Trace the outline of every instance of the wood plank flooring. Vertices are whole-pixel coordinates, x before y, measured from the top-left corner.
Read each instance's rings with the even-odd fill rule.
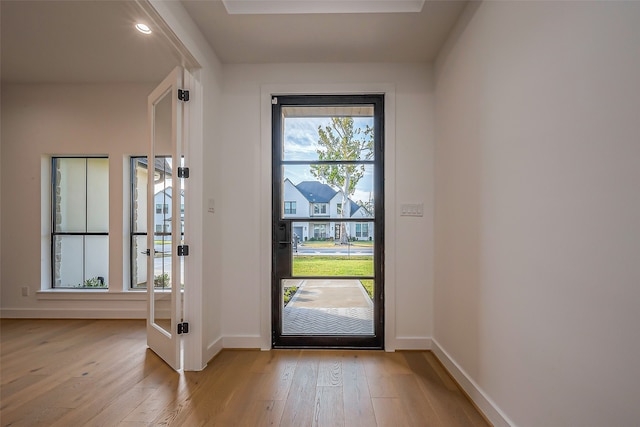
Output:
[[[5,426],[278,426],[395,426],[487,426],[486,422],[462,393],[431,352],[414,352],[275,350],[267,352],[234,350],[224,350],[201,372],[174,372],[146,346],[145,322],[138,320],[24,320],[2,319],[0,323],[0,425]]]

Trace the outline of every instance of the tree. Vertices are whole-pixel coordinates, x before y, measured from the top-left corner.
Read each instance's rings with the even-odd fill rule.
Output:
[[[332,117],[330,125],[318,127],[318,146],[317,151],[320,161],[336,161],[336,164],[319,164],[310,166],[313,176],[340,192],[342,197],[341,218],[349,218],[351,213],[349,198],[355,191],[357,184],[364,175],[365,169],[364,164],[351,164],[337,163],[341,161],[368,160],[373,159],[374,149],[374,129],[368,125],[363,129],[359,127],[354,129],[354,121],[352,117]],[[341,222],[340,244],[348,244],[348,237],[346,231],[346,222]]]

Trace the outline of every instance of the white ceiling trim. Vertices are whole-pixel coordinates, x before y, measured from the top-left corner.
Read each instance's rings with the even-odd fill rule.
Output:
[[[333,14],[356,13],[420,13],[426,0],[222,0],[228,14]]]

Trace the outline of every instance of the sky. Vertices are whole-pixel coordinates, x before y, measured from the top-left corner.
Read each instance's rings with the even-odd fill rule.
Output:
[[[318,144],[318,127],[329,125],[331,119],[323,117],[303,118],[285,118],[284,130],[283,160],[318,160],[317,148]],[[359,182],[354,194],[351,199],[356,202],[360,200],[366,202],[373,198],[373,165],[367,165],[364,176]],[[308,165],[286,165],[284,169],[284,178],[288,178],[296,185],[303,181],[317,181],[318,179],[313,176]],[[354,117],[354,127],[364,130],[366,125],[373,126],[373,117]]]

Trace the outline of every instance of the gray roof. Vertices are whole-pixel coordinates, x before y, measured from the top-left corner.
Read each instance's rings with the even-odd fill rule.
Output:
[[[307,200],[312,203],[329,203],[336,194],[337,192],[328,185],[317,181],[304,181],[295,186]],[[349,198],[350,206],[350,214],[351,216],[361,207]]]
[[[350,215],[352,216],[360,207],[359,205],[350,199],[349,198],[350,206]]]

